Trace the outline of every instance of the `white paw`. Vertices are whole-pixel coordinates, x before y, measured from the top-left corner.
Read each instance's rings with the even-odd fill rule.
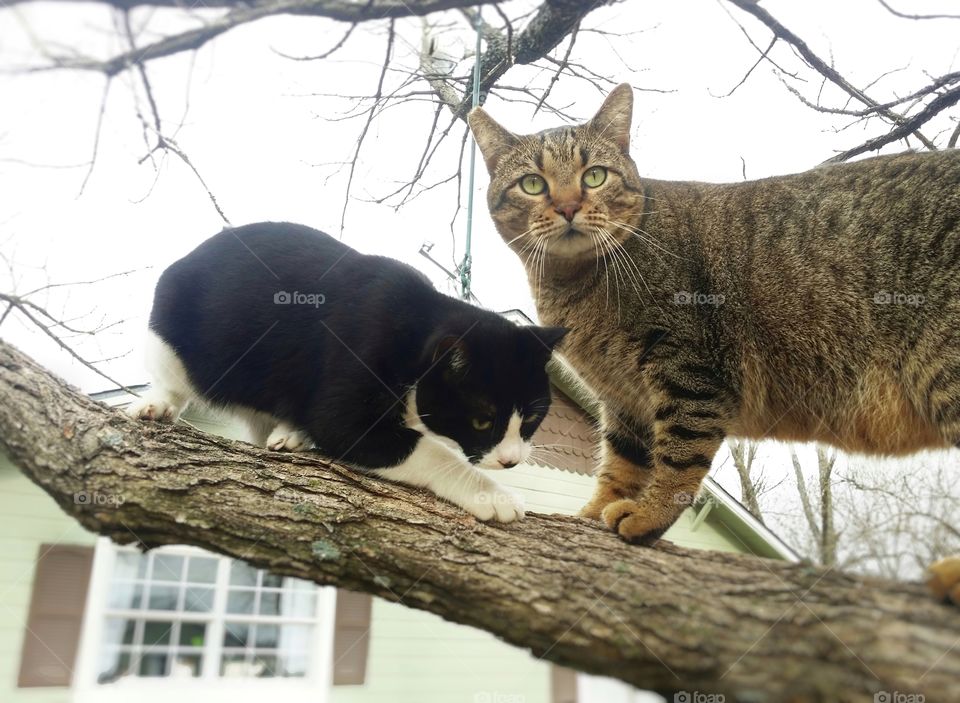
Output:
[[[127,413],[132,417],[140,420],[170,423],[176,422],[180,415],[182,408],[172,403],[168,399],[145,397],[137,400],[127,408]]]
[[[482,521],[494,520],[504,523],[512,522],[523,518],[525,513],[523,500],[521,496],[496,484],[469,496],[460,504],[463,508]]]
[[[304,450],[310,447],[312,443],[306,433],[300,430],[296,430],[284,425],[278,425],[267,438],[266,446],[269,450],[294,452]]]

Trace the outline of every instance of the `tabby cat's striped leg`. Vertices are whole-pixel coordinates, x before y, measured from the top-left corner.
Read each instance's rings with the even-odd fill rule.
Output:
[[[651,478],[653,465],[651,456],[652,434],[649,428],[631,419],[609,406],[604,406],[602,413],[601,461],[596,474],[597,482],[592,498],[579,514],[589,518],[599,520],[605,507],[615,501],[639,496]]]
[[[728,404],[724,401],[725,393],[708,377],[681,373],[672,380],[663,383],[662,401],[656,410],[653,430],[651,479],[642,494],[635,500],[625,499],[609,504],[602,512],[602,520],[626,540],[647,543],[659,538],[693,502],[714,457],[724,440]]]

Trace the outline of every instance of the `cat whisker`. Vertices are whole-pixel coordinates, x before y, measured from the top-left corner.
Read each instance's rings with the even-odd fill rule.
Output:
[[[640,228],[630,224],[613,220],[609,220],[610,223],[632,234],[641,241],[652,246],[669,255],[681,260],[690,261],[688,258],[670,251],[654,240],[651,235],[644,230]]]
[[[578,447],[574,445],[568,444],[554,443],[549,444],[535,445],[531,445],[531,451],[543,449],[548,450],[556,448],[577,449]]]
[[[622,263],[617,255],[615,243],[610,240],[614,239],[606,229],[599,227],[598,230],[605,241],[611,244],[606,251],[610,254],[610,259],[612,264],[616,283],[615,290],[617,297],[617,316],[619,321],[621,314],[621,286],[626,286],[627,282],[625,276],[621,274]]]
[[[637,278],[647,291],[653,304],[659,308],[660,306],[645,279],[639,267],[622,245],[609,231],[601,227],[598,229],[605,237],[610,244],[611,257],[625,267],[625,273],[630,273],[633,284],[634,290],[637,294],[638,298],[642,298],[639,291],[636,287]]]
[[[630,283],[638,297],[641,297],[639,291],[636,286],[636,277],[628,264],[632,264],[629,259],[623,252],[619,251],[619,244],[609,231],[602,227],[597,227],[597,230],[606,245],[606,251],[610,255],[610,259],[614,266],[614,272],[617,279],[625,286],[629,280]],[[617,288],[618,300],[618,316],[620,312],[620,294]]]
[[[601,241],[598,232],[591,232],[591,236],[595,244],[597,251],[598,269],[599,267],[599,262],[602,260],[604,267],[604,272],[606,292],[606,296],[605,307],[609,307],[609,271],[606,258],[601,251]]]
[[[516,237],[507,242],[507,246],[509,246],[518,240],[524,237],[529,235],[534,229],[534,227],[530,227],[530,228]]]

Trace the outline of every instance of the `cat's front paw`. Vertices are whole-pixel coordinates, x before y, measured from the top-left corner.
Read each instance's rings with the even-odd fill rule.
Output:
[[[671,516],[665,515],[663,511],[651,510],[634,500],[628,499],[621,499],[608,504],[602,511],[602,520],[610,529],[616,532],[623,539],[628,542],[649,545],[661,537],[672,524],[675,518]]]
[[[182,408],[164,398],[147,396],[137,400],[127,408],[128,415],[138,420],[168,423],[176,422],[180,415]]]
[[[927,568],[927,585],[938,599],[946,601],[948,599],[960,607],[960,556],[952,556],[939,560]]]
[[[523,500],[521,496],[500,486],[494,486],[474,493],[461,503],[462,507],[481,521],[489,521],[494,520],[498,522],[507,523],[522,519],[525,514]]]
[[[301,430],[297,430],[281,424],[276,427],[268,437],[266,444],[266,448],[275,451],[282,451],[295,452],[308,449],[312,443],[307,434]]]

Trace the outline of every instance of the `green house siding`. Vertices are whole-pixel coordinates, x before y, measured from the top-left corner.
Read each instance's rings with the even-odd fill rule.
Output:
[[[41,544],[63,544],[93,546],[96,538],[61,511],[55,502],[26,478],[0,454],[0,699],[6,703],[65,703],[71,699],[67,688],[41,688],[17,689],[17,682],[25,626],[29,610],[36,562]]]
[[[376,598],[373,605],[371,637],[365,685],[333,687],[331,703],[471,703],[494,700],[514,700],[526,703],[549,703],[550,666],[482,631],[450,623],[436,616]]]

